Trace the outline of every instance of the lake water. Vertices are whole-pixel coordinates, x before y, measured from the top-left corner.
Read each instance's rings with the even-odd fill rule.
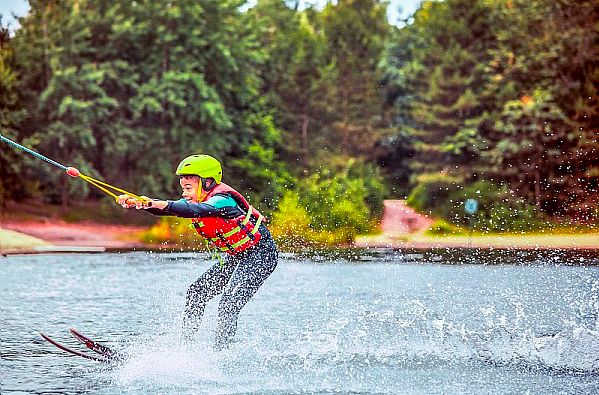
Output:
[[[149,253],[67,254],[0,257],[1,321],[1,393],[106,394],[283,394],[291,393],[498,394],[599,393],[599,271],[597,254],[554,252],[507,253],[491,256],[472,251],[447,257],[440,253],[409,253],[405,251],[352,252],[347,256],[339,255],[308,257],[284,253],[277,269],[241,313],[236,341],[230,349],[218,352],[211,349],[216,318],[216,302],[210,304],[195,344],[180,340],[181,313],[187,288],[209,265],[208,257],[200,253]],[[128,358],[120,364],[105,365],[66,354],[40,338],[40,331],[77,349],[84,350],[68,333],[70,326],[124,352]]]

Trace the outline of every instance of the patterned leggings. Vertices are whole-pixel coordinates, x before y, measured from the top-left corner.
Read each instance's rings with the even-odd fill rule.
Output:
[[[216,332],[215,349],[221,349],[227,346],[235,335],[238,316],[241,310],[277,266],[278,256],[277,248],[271,235],[265,226],[261,225],[259,230],[261,234],[261,239],[257,246],[233,256],[227,256],[225,264],[216,263],[205,272],[188,288],[183,324],[184,336],[190,338],[198,329],[207,302],[216,296],[223,293],[218,308],[218,323]]]

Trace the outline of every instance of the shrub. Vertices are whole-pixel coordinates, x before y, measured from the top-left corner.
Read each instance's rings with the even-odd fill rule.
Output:
[[[189,219],[167,216],[169,217],[162,217],[159,222],[152,227],[142,235],[142,241],[146,243],[155,244],[161,244],[165,243],[170,244],[176,244],[179,246],[196,247],[205,245],[202,239],[191,226],[191,223]]]
[[[426,235],[460,235],[465,233],[461,229],[454,225],[444,220],[441,219],[434,222],[425,232]]]
[[[346,175],[351,179],[362,180],[363,192],[363,197],[364,203],[370,208],[370,219],[378,219],[382,218],[384,206],[383,201],[388,191],[380,167],[369,163],[351,161]]]
[[[406,201],[407,204],[418,211],[437,216],[446,217],[448,213],[448,204],[450,195],[458,189],[463,180],[458,177],[452,176],[442,173],[427,173],[417,177],[415,186],[410,193]]]
[[[305,207],[311,219],[310,226],[316,230],[322,230],[333,231],[345,228],[354,235],[372,231],[374,223],[378,218],[375,211],[379,208],[368,203],[379,198],[381,206],[384,186],[380,178],[375,176],[363,177],[350,175],[352,163],[349,167],[339,173],[329,169],[323,169],[320,173],[314,174],[298,183],[298,193],[300,201]]]
[[[341,229],[335,232],[313,230],[310,226],[311,218],[305,208],[300,202],[299,197],[296,191],[288,191],[283,196],[279,202],[278,210],[274,213],[269,228],[271,232],[279,244],[285,249],[297,249],[305,247],[310,247],[329,246],[348,241],[348,232]]]
[[[285,193],[273,218],[273,224],[271,228],[281,243],[291,246],[300,246],[331,245],[351,242],[357,234],[370,232],[375,229],[382,209],[383,196],[386,191],[381,176],[373,166],[350,160],[344,166],[334,165],[298,182],[295,189]]]
[[[541,214],[534,207],[512,193],[503,185],[498,185],[488,181],[477,181],[463,186],[462,179],[441,173],[427,174],[418,177],[417,182],[407,200],[407,204],[415,209],[444,219],[454,224],[465,225],[472,225],[476,230],[497,232],[506,231],[524,231],[542,228],[547,225]],[[478,200],[478,211],[472,216],[466,215],[464,208],[465,201],[470,198]]]
[[[524,231],[542,228],[546,223],[539,212],[533,206],[511,193],[505,185],[497,185],[488,181],[478,181],[458,189],[449,195],[450,205],[447,218],[455,223],[466,224],[470,221],[476,230],[500,232],[505,231]],[[470,218],[464,214],[464,201],[469,198],[475,198],[478,202],[478,211]]]

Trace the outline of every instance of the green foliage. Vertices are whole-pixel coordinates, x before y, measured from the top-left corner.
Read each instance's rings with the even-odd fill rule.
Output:
[[[407,204],[418,211],[438,216],[446,216],[446,207],[450,205],[450,196],[463,182],[462,178],[448,175],[444,173],[427,173],[417,177],[415,185],[411,191],[406,201]]]
[[[325,94],[329,105],[328,111],[333,114],[330,126],[331,135],[328,142],[336,142],[331,146],[347,155],[358,155],[370,156],[373,147],[377,141],[386,135],[388,131],[381,119],[383,100],[377,89],[382,76],[377,67],[385,45],[385,40],[391,29],[387,21],[387,3],[379,0],[348,0],[335,3],[329,1],[322,12],[322,27],[326,43],[326,58],[333,67],[326,77],[328,86]]]
[[[415,138],[415,156],[410,165],[415,175],[443,171],[461,175],[465,182],[485,178],[507,186],[519,198],[552,216],[574,215],[583,219],[592,217],[592,207],[596,207],[599,180],[593,170],[599,160],[599,145],[596,135],[599,74],[596,61],[597,47],[597,8],[592,1],[509,0],[493,2],[485,0],[447,0],[442,2],[424,1],[414,17],[414,22],[398,31],[381,64],[385,74],[387,99],[398,119],[399,132]],[[422,188],[411,193],[417,201]]]
[[[290,250],[298,250],[310,247],[332,246],[340,243],[344,243],[352,239],[351,235],[346,234],[347,229],[342,229],[335,231],[319,231],[310,227],[311,218],[306,209],[300,202],[300,197],[296,191],[292,190],[285,192],[279,203],[277,210],[272,216],[270,230],[277,242],[283,249]]]
[[[360,164],[350,162],[347,167],[341,171],[325,168],[314,174],[298,182],[298,186],[301,200],[311,217],[310,226],[318,230],[333,230],[341,228],[350,228],[359,233],[365,233],[372,229],[371,220],[376,218],[373,209],[381,211],[379,206],[369,206],[369,202],[378,201],[385,192],[380,175],[374,174],[363,174],[368,172],[368,167],[362,169]]]
[[[90,174],[147,194],[173,196],[176,180],[172,173],[179,160],[192,153],[207,152],[226,162],[244,158],[247,152],[274,156],[273,150],[279,150],[279,131],[268,125],[268,113],[259,91],[261,83],[258,70],[265,58],[258,46],[255,33],[245,14],[239,11],[240,1],[203,1],[180,0],[164,5],[150,2],[64,1],[56,8],[44,3],[32,2],[31,11],[12,41],[19,52],[19,67],[26,71],[19,88],[31,93],[30,100],[25,100],[24,107],[40,119],[29,119],[28,131],[17,134],[19,140],[33,134],[39,143],[38,150],[62,162],[72,164],[78,160],[88,164]],[[56,188],[56,175],[43,179],[47,189]],[[234,165],[228,175],[232,179],[246,175]],[[284,178],[285,166],[279,163],[274,178]],[[75,197],[67,189],[60,198]],[[274,188],[263,192],[281,194]],[[271,159],[260,164],[270,165]],[[265,149],[256,153],[258,146]]]
[[[319,148],[315,140],[319,126],[326,116],[326,110],[321,99],[326,66],[324,55],[324,38],[322,33],[318,31],[310,17],[311,10],[300,12],[288,8],[283,0],[260,0],[248,13],[255,19],[261,45],[269,55],[260,71],[264,84],[262,88],[271,107],[271,113],[275,116],[277,125],[283,129],[288,144],[281,150],[288,161],[298,161],[303,168],[307,168],[311,162],[312,153]]]
[[[449,196],[450,205],[443,212],[444,216],[453,222],[464,225],[471,224],[477,229],[483,231],[501,232],[508,231],[525,231],[538,229],[548,225],[541,212],[511,191],[504,185],[500,186],[487,181],[479,181],[455,189]],[[478,205],[478,210],[473,216],[465,215],[464,206],[466,199],[477,199]]]
[[[15,66],[14,50],[10,44],[9,39],[9,30],[3,26],[1,16],[0,17],[0,134],[7,138],[12,139],[16,137],[16,127],[25,116],[26,112],[21,109],[20,97],[18,91],[18,76]],[[13,150],[3,150],[0,159],[0,205],[3,206],[6,199],[12,199],[24,193],[24,186],[20,179],[19,174],[23,166],[18,153]]]
[[[265,135],[264,142],[256,140],[249,145],[246,152],[242,153],[240,158],[234,159],[226,165],[240,178],[234,182],[235,186],[251,195],[251,201],[262,209],[265,214],[275,209],[279,198],[285,190],[293,185],[293,178],[288,172],[286,164],[282,161],[277,153],[281,143],[281,132],[276,127],[271,116],[261,117],[255,116],[248,120],[249,127],[260,129],[260,134]],[[261,201],[265,206],[257,204]]]
[[[489,181],[478,181],[465,185],[462,180],[439,173],[437,174],[427,174],[419,177],[416,184],[407,200],[407,204],[419,211],[428,213],[459,225],[473,225],[477,230],[498,232],[507,231],[523,231],[541,228],[546,223],[541,212],[508,189],[505,185],[499,186]],[[465,214],[464,205],[467,199],[476,199],[478,203],[478,211],[472,216]]]
[[[485,107],[480,96],[485,72],[482,66],[487,60],[486,45],[492,45],[494,38],[487,2],[483,0],[450,0],[443,2],[424,2],[414,17],[414,23],[397,32],[397,43],[387,48],[389,58],[383,64],[389,91],[389,98],[397,108],[398,115],[402,117],[401,129],[417,139],[415,146],[416,154],[411,165],[416,172],[435,172],[443,170],[455,163],[465,166],[479,155],[477,144],[473,145],[478,139],[478,119]]]
[[[389,136],[381,140],[378,144],[375,154],[380,165],[390,190],[390,195],[395,197],[406,196],[409,192],[411,186],[410,181],[412,175],[412,171],[410,167],[411,162],[415,153],[413,141],[408,134],[403,131],[394,136]]]
[[[382,218],[383,212],[383,202],[384,198],[388,193],[387,186],[384,181],[381,169],[377,166],[370,163],[351,159],[343,164],[347,169],[347,177],[360,183],[363,188],[363,200],[370,212],[369,219],[376,221]]]
[[[308,226],[315,232],[344,233],[336,239],[350,240],[354,233],[368,231],[381,212],[383,196],[408,194],[412,206],[460,223],[464,190],[475,184],[485,197],[478,220],[484,229],[525,229],[544,213],[553,217],[568,215],[573,221],[593,222],[598,205],[599,120],[597,23],[599,10],[593,0],[462,0],[424,1],[409,23],[399,29],[387,24],[387,2],[378,0],[346,0],[300,10],[284,0],[261,0],[245,12],[240,0],[175,0],[170,2],[87,0],[30,1],[31,9],[12,38],[0,25],[0,132],[63,163],[77,166],[87,174],[147,195],[165,198],[179,195],[174,168],[185,155],[202,152],[212,154],[224,163],[226,182],[249,194],[252,202],[267,212],[277,210],[279,198],[292,188],[309,219]],[[0,159],[0,191],[5,199],[33,195],[56,203],[99,198],[102,194],[12,150],[3,150]],[[280,212],[291,211],[292,198]]]
[[[452,224],[444,220],[440,219],[432,224],[425,232],[425,235],[441,236],[454,235],[461,235],[466,233],[463,230]]]
[[[295,190],[285,193],[273,218],[273,228],[276,235],[287,243],[309,246],[314,244],[319,245],[326,245],[351,242],[357,234],[373,231],[382,212],[382,197],[386,191],[382,181],[381,171],[376,171],[374,166],[358,162],[351,161],[343,166],[320,169],[318,173],[313,174],[306,178],[298,181]]]

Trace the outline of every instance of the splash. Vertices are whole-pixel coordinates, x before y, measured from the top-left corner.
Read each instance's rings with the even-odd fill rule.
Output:
[[[218,355],[214,352],[208,344],[199,343],[189,344],[181,341],[174,333],[156,336],[136,344],[130,344],[125,351],[127,357],[123,363],[113,370],[113,379],[120,385],[132,387],[163,388],[177,389],[183,382],[187,388],[190,383],[197,382],[205,386],[223,381],[224,374],[220,368]]]
[[[536,334],[522,324],[524,311],[516,303],[512,318],[495,312],[493,308],[481,309],[480,313],[484,323],[483,328],[468,328],[465,324],[453,322],[427,308],[422,301],[412,300],[407,308],[398,313],[391,310],[376,312],[363,312],[362,316],[344,323],[338,334],[338,357],[347,360],[359,360],[371,363],[392,364],[406,367],[429,366],[441,364],[478,364],[595,374],[599,373],[599,331],[571,322],[569,326],[551,335]]]

